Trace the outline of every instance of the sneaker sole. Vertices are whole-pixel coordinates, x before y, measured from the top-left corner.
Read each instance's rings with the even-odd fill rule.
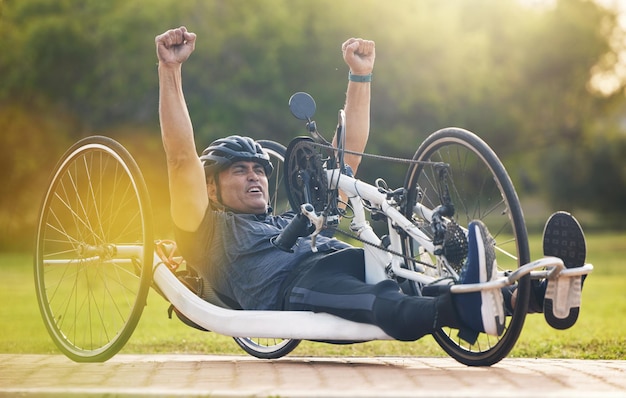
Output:
[[[496,336],[500,336],[504,330],[504,323],[505,319],[503,301],[504,301],[502,293],[500,289],[493,289],[481,291],[481,313],[485,333]],[[492,243],[488,243],[490,248],[489,253],[484,250],[479,250],[479,258],[481,262],[489,264],[484,270],[481,266],[480,273],[480,282],[486,282],[492,280],[497,276],[497,264],[495,260],[495,254]],[[486,235],[484,229],[477,226],[479,233],[476,233],[476,237],[479,248],[486,248],[485,242],[493,239]]]
[[[492,289],[488,291],[481,291],[481,312],[485,333],[495,336],[501,336],[505,327],[504,321],[505,319],[503,305],[504,298],[500,289]]]
[[[556,212],[549,218],[544,229],[543,240],[543,250],[545,256],[553,256],[562,259],[566,268],[576,268],[584,265],[586,254],[586,244],[584,234],[579,223],[571,214],[564,212]],[[558,294],[556,284],[549,280],[543,310],[546,322],[555,329],[563,330],[572,327],[577,321],[580,310],[579,305],[570,307],[568,314],[559,313],[555,307],[552,298],[547,298]],[[584,277],[572,277],[564,289],[571,291],[579,303]]]

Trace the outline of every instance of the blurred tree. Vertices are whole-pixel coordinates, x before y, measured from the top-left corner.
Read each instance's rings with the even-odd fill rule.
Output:
[[[68,131],[77,126],[72,116],[55,111],[51,113],[51,108],[45,105],[33,104],[28,108],[6,102],[0,102],[0,148],[3,148],[3,154],[0,158],[0,177],[3,181],[0,185],[0,250],[22,250],[30,247],[34,238],[33,226],[36,222],[38,210],[49,181],[51,168],[72,141],[68,138]]]
[[[337,110],[343,105],[347,71],[339,47],[350,36],[376,39],[378,56],[373,87],[372,131],[368,152],[410,157],[427,133],[453,124],[479,133],[501,156],[521,191],[531,187],[560,206],[574,207],[592,203],[580,190],[606,180],[623,181],[624,115],[624,83],[618,74],[612,81],[612,90],[607,96],[590,83],[614,72],[624,43],[615,13],[586,0],[557,0],[553,6],[536,9],[518,0],[421,0],[398,0],[392,5],[375,0],[255,0],[192,0],[183,2],[172,0],[113,0],[106,2],[94,0],[4,0],[1,4],[0,43],[0,131],[6,150],[17,155],[5,157],[1,172],[7,184],[0,193],[5,203],[7,195],[31,195],[44,187],[26,188],[27,181],[44,184],[27,174],[51,168],[67,143],[92,132],[114,135],[138,157],[155,193],[162,192],[162,154],[158,130],[156,61],[153,38],[168,28],[184,25],[198,34],[197,50],[184,67],[184,89],[200,147],[223,134],[239,133],[286,142],[305,131],[301,122],[290,117],[286,101],[295,91],[309,91],[319,104],[316,119],[321,132],[330,137],[336,123]],[[402,184],[405,166],[368,160],[361,169],[361,178],[371,179],[384,167],[391,184]],[[622,194],[595,196],[595,207],[626,215],[616,204]],[[39,197],[20,210],[26,220],[34,220]],[[156,212],[165,214],[167,198],[163,196]],[[22,138],[25,134],[36,139],[38,144],[27,144]],[[29,163],[14,165],[28,155]]]

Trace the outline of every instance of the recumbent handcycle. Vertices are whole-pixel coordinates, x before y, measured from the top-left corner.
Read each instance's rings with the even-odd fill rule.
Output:
[[[503,334],[498,337],[481,334],[470,344],[459,337],[454,329],[442,328],[432,335],[445,352],[461,363],[472,366],[489,366],[503,359],[515,345],[524,324],[530,293],[530,279],[550,278],[551,283],[564,283],[592,271],[592,264],[568,269],[559,257],[545,257],[531,262],[524,215],[516,192],[506,170],[492,149],[476,135],[461,128],[446,128],[433,133],[422,142],[412,159],[387,158],[409,165],[402,188],[390,189],[381,177],[371,184],[355,179],[344,164],[345,114],[339,111],[335,148],[318,133],[314,120],[315,102],[307,93],[294,93],[289,102],[292,114],[306,123],[309,136],[295,138],[287,147],[267,139],[259,141],[276,166],[270,180],[271,202],[275,214],[292,210],[298,215],[281,235],[267,238],[287,251],[302,234],[313,234],[312,247],[317,234],[326,229],[334,229],[337,236],[346,235],[363,245],[366,261],[366,281],[373,284],[390,277],[398,280],[406,294],[419,295],[427,285],[456,282],[467,254],[466,225],[475,218],[485,222],[495,238],[499,277],[491,282],[467,285],[452,284],[452,294],[517,285],[517,303],[512,314],[507,317]],[[123,146],[109,137],[93,136],[80,140],[67,150],[55,168],[43,200],[37,228],[34,273],[38,301],[44,323],[55,344],[67,356],[77,362],[96,362],[109,360],[127,343],[141,316],[150,287],[156,289],[186,323],[203,330],[230,336],[248,353],[259,358],[274,359],[289,354],[303,339],[340,344],[392,339],[378,327],[345,320],[329,314],[300,311],[254,311],[234,309],[223,303],[207,283],[185,268],[184,259],[177,254],[174,241],[154,240],[150,201],[144,179],[134,159]],[[553,303],[558,309],[581,299],[565,295]],[[385,225],[385,234],[376,234],[369,220]]]

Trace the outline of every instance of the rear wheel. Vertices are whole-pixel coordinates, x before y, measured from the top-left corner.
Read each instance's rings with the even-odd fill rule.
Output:
[[[238,345],[249,354],[260,359],[277,359],[289,354],[291,352],[299,345],[300,340],[292,339],[268,338],[247,338],[234,338]]]
[[[95,136],[79,141],[67,151],[55,169],[41,208],[36,236],[34,272],[38,303],[46,327],[54,342],[62,352],[74,361],[83,362],[105,361],[117,353],[129,339],[141,316],[150,284],[153,253],[152,220],[148,193],[140,170],[128,152],[118,143],[110,138]]]
[[[432,236],[429,224],[413,211],[415,204],[419,202],[431,209],[442,204],[442,184],[446,184],[451,201],[455,208],[454,221],[464,229],[473,219],[480,219],[485,223],[496,240],[496,257],[500,271],[511,270],[530,262],[527,233],[520,203],[512,183],[504,167],[492,149],[476,135],[466,130],[451,128],[438,131],[430,136],[422,143],[413,157],[415,161],[439,162],[439,167],[432,163],[412,164],[406,176],[405,184],[408,194],[408,203],[404,214],[414,221],[427,235]],[[434,338],[449,355],[465,365],[487,366],[498,362],[508,354],[515,344],[524,324],[530,289],[529,276],[525,276],[517,282],[517,305],[511,316],[507,318],[505,332],[499,337],[481,334],[475,344],[469,344],[457,337],[455,330],[444,328],[434,333]],[[448,275],[440,275],[434,259],[419,250],[411,239],[407,238],[404,243],[404,254],[420,260],[423,266],[436,277],[443,277]],[[441,164],[448,165],[446,181],[441,181]],[[421,286],[414,286],[418,295]],[[410,262],[409,267],[415,266]]]
[[[269,180],[270,205],[272,206],[274,214],[280,214],[292,209],[287,198],[284,181],[285,177],[284,160],[286,149],[283,145],[273,141],[265,140],[258,140],[264,151],[270,155],[270,159],[274,167],[274,170]],[[299,344],[301,340],[291,339],[269,338],[234,337],[234,339],[241,348],[249,354],[255,357],[263,359],[274,359],[282,357],[288,354],[296,348]]]

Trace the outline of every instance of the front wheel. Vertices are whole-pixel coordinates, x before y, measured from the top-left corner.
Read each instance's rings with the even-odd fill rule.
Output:
[[[490,147],[476,135],[463,129],[449,128],[433,133],[423,142],[412,159],[423,163],[411,164],[404,181],[408,199],[404,214],[418,225],[427,235],[432,236],[429,224],[413,211],[418,202],[431,209],[442,204],[442,192],[447,192],[456,212],[453,220],[465,229],[471,220],[480,219],[485,223],[496,240],[496,259],[501,272],[518,268],[530,261],[527,233],[520,202],[512,183],[503,165]],[[516,307],[507,319],[504,333],[499,337],[481,334],[475,344],[469,344],[457,337],[454,330],[447,328],[441,329],[434,333],[435,340],[448,354],[463,364],[474,366],[488,366],[498,362],[508,354],[515,344],[524,324],[530,290],[530,278],[527,274],[516,283],[518,299]],[[420,260],[425,269],[436,277],[443,277],[435,259],[420,251],[415,242],[408,238],[404,242],[404,255]],[[447,165],[447,177],[442,181],[441,165]],[[418,295],[420,286],[414,286]],[[416,263],[409,263],[410,268]]]
[[[34,272],[38,303],[46,327],[54,342],[65,355],[77,362],[100,362],[109,359],[121,349],[130,337],[143,311],[152,277],[153,242],[151,212],[147,189],[138,167],[128,152],[118,143],[110,138],[95,136],[79,141],[67,151],[55,169],[41,208],[36,237]]]

